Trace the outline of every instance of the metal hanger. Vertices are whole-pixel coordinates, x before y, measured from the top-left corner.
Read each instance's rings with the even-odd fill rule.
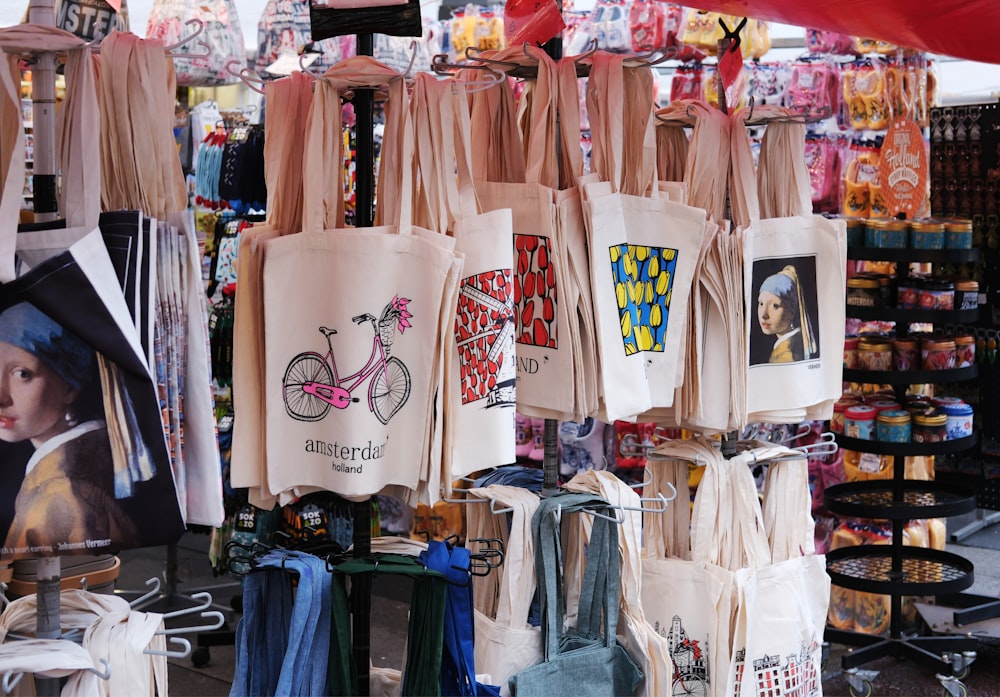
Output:
[[[229,60],[225,66],[225,70],[230,74],[241,79],[248,88],[262,95],[265,94],[263,87],[266,83],[263,79],[253,73],[251,69],[245,66],[238,71],[233,69],[234,64],[238,64],[240,61],[234,58]]]
[[[626,67],[637,67],[654,66],[677,58],[679,54],[679,49],[675,46],[670,46],[658,51],[654,50],[647,54],[625,57],[623,64]]]
[[[13,691],[23,678],[26,672],[22,671],[9,671],[4,674],[2,681],[2,687],[5,694],[9,694]],[[110,662],[104,658],[98,659],[104,666],[103,672],[95,667],[86,668],[87,671],[92,673],[104,680],[110,679],[111,673]]]
[[[506,73],[500,72],[488,67],[487,73],[493,77],[487,80],[463,81],[452,81],[452,91],[456,92],[460,89],[466,94],[470,94],[487,90],[497,86],[508,77]]]
[[[201,19],[193,18],[185,22],[185,26],[196,26],[195,32],[186,37],[182,38],[177,42],[168,46],[164,46],[165,51],[170,52],[174,58],[184,57],[191,58],[202,58],[211,55],[212,47],[205,41],[200,39],[195,43],[204,49],[205,53],[198,54],[190,53],[172,53],[173,50],[185,45],[203,33],[205,29],[205,24]]]
[[[832,117],[833,113],[831,108],[827,105],[815,110],[808,106],[802,107],[784,107],[791,113],[766,117],[761,117],[755,120],[753,116],[755,104],[755,99],[752,95],[748,101],[747,114],[744,120],[748,127],[766,125],[770,123],[800,123],[805,124],[816,123]]]
[[[130,607],[134,609],[139,607],[147,602],[152,600],[158,596],[160,591],[161,585],[160,581],[158,577],[152,577],[146,581],[146,586],[152,586],[152,589],[144,594],[136,598],[129,603]]]
[[[144,654],[148,655],[165,656],[170,658],[184,659],[191,655],[192,647],[190,641],[182,637],[172,636],[168,636],[166,640],[168,644],[173,644],[181,647],[180,650],[174,651],[167,650],[148,649],[144,650]]]

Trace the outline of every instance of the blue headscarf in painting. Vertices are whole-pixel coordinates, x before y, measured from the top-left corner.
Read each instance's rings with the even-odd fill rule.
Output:
[[[804,297],[796,268],[792,265],[786,265],[781,271],[766,278],[760,286],[759,292],[768,292],[780,298],[784,307],[790,310],[794,315],[793,324],[800,327],[803,339],[805,358],[811,358],[818,355],[818,346],[815,333],[809,316],[806,311]]]
[[[36,356],[61,378],[74,389],[80,389],[92,375],[95,364],[95,352],[74,334],[29,303],[22,302],[9,307],[0,314],[0,341],[20,348]]]
[[[794,316],[791,318],[793,326],[798,326],[799,308],[798,304],[797,281],[788,271],[791,267],[786,267],[782,271],[765,278],[760,287],[759,292],[768,292],[780,298],[784,307]]]

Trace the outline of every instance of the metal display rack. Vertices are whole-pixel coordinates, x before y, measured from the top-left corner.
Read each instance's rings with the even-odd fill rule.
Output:
[[[904,524],[910,520],[953,516],[976,510],[975,492],[960,485],[934,481],[906,480],[904,458],[908,456],[953,454],[976,446],[978,433],[964,438],[928,443],[917,442],[895,443],[837,435],[837,443],[847,450],[893,456],[893,479],[845,483],[825,489],[825,506],[833,513],[860,518],[890,520],[892,531],[891,544],[841,548],[827,553],[827,569],[833,584],[853,590],[890,596],[890,625],[888,635],[876,635],[827,627],[826,641],[857,647],[842,656],[842,664],[852,695],[871,695],[873,671],[859,671],[857,667],[882,657],[913,658],[933,667],[947,694],[959,697],[968,693],[960,680],[967,676],[977,648],[977,639],[965,636],[913,636],[904,625],[901,602],[904,596],[957,594],[973,585],[974,577],[973,564],[957,554],[903,544]],[[844,381],[893,385],[897,401],[902,402],[908,385],[952,383],[975,379],[978,373],[976,366],[951,370],[881,371],[844,369]],[[906,278],[909,262],[948,263],[978,259],[978,250],[933,250],[850,248],[848,258],[897,262],[897,280]],[[963,322],[977,319],[978,310],[912,310],[847,306],[848,317],[896,321],[897,334],[906,334],[910,322]]]

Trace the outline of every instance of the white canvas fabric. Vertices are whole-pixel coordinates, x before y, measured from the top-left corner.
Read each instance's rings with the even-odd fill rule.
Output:
[[[531,520],[540,503],[537,495],[525,489],[501,484],[467,490],[468,495],[487,503],[475,503],[468,506],[470,531],[495,520],[501,523],[506,540],[503,566],[491,575],[499,575],[498,586],[495,590],[494,608],[482,607],[478,594],[474,592],[475,654],[475,667],[477,674],[489,674],[491,683],[501,686],[501,694],[510,695],[508,681],[511,676],[544,660],[541,627],[528,625],[528,617],[535,590],[534,546]],[[510,509],[510,528],[507,534],[506,517],[493,511]]]

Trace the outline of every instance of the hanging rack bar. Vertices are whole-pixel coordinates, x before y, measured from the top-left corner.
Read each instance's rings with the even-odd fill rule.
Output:
[[[215,620],[210,624],[165,629],[157,631],[156,634],[168,636],[179,634],[189,634],[207,631],[213,631],[219,629],[225,625],[225,617],[220,611],[214,610],[200,613],[200,617]]]
[[[144,594],[136,598],[129,603],[130,607],[136,608],[156,598],[159,594],[161,588],[161,584],[158,577],[152,577],[146,581],[146,586],[152,586],[151,590]]]
[[[144,654],[148,655],[165,656],[169,658],[185,659],[190,656],[192,647],[190,641],[182,637],[172,636],[167,636],[167,643],[181,646],[179,651],[148,649],[144,650]]]

